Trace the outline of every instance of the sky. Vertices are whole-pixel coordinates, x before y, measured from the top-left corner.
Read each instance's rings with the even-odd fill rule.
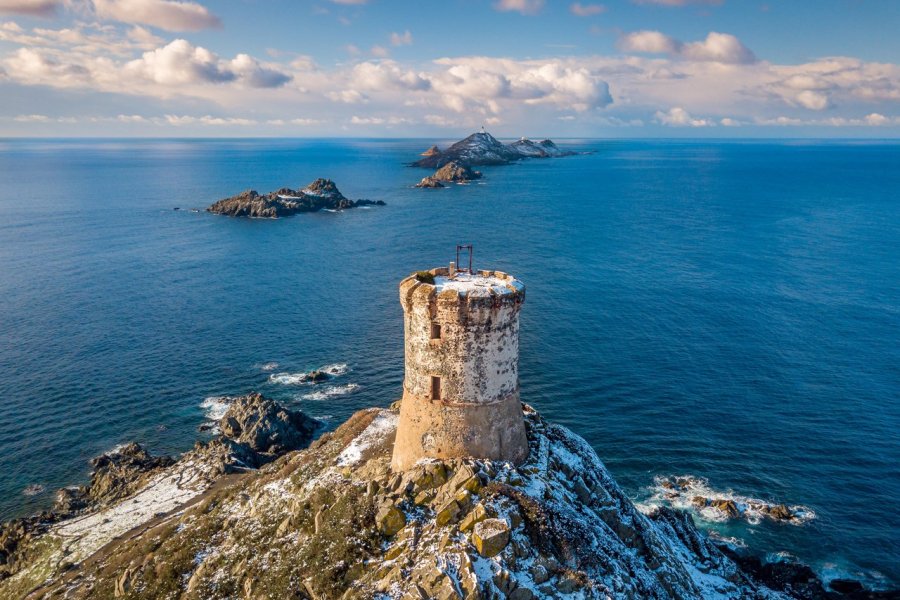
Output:
[[[500,137],[900,137],[900,0],[619,0],[570,2],[561,0],[197,0],[0,0],[0,136],[299,137],[455,137],[483,127]]]

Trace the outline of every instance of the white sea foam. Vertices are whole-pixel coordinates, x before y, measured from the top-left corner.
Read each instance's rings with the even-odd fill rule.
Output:
[[[333,397],[349,394],[355,392],[360,386],[354,383],[350,383],[342,385],[326,387],[311,393],[300,395],[301,400],[308,400],[317,401],[326,400]]]
[[[312,382],[310,381],[310,372],[291,373],[287,372],[282,372],[269,375],[269,382],[284,385],[298,385]],[[326,374],[330,377],[337,377],[346,374],[349,370],[349,366],[345,363],[334,363],[322,366],[314,370]]]
[[[228,396],[212,396],[207,398],[199,405],[204,410],[206,418],[213,421],[219,421],[224,416],[233,400],[233,398]]]
[[[288,373],[284,372],[282,373],[273,374],[269,376],[269,382],[285,385],[296,385],[308,382],[308,373]]]
[[[43,493],[46,489],[44,485],[38,484],[31,484],[23,489],[22,494],[26,496],[36,496]]]
[[[258,365],[258,367],[260,370],[268,372],[273,371],[279,367],[279,363],[272,361],[273,362],[268,362]]]
[[[679,509],[691,511],[707,521],[722,522],[737,518],[745,520],[751,524],[758,524],[766,518],[795,525],[801,525],[816,518],[815,512],[806,506],[798,505],[783,505],[779,502],[773,502],[741,495],[731,491],[719,491],[712,488],[707,479],[690,475],[668,477],[656,476],[652,488],[653,495],[646,501],[650,505],[668,504]],[[773,513],[773,508],[785,506],[790,514],[790,518],[778,518]]]
[[[320,367],[319,370],[333,376],[339,376],[344,374],[348,372],[350,367],[345,363],[335,363]]]

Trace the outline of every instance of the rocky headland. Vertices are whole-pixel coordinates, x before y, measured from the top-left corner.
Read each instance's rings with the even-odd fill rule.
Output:
[[[466,166],[491,165],[505,165],[526,158],[543,158],[567,156],[575,153],[559,149],[550,139],[535,142],[524,138],[510,144],[504,144],[486,131],[475,133],[443,150],[435,146],[422,153],[422,157],[410,166],[438,169],[451,162]]]
[[[69,492],[56,510],[0,527],[0,598],[167,598],[444,599],[625,598],[832,599],[893,598],[890,592],[866,592],[855,582],[842,581],[829,591],[809,568],[793,563],[768,563],[710,540],[697,530],[689,514],[663,506],[643,513],[623,493],[587,442],[567,429],[551,423],[523,404],[530,456],[522,466],[475,459],[425,460],[406,473],[392,473],[389,466],[398,417],[395,408],[361,410],[333,432],[324,433],[307,448],[319,423],[253,393],[234,400],[220,423],[223,436],[198,445],[178,459],[154,458],[138,445],[127,445],[98,459],[89,485]]]
[[[247,190],[238,195],[220,200],[205,209],[212,213],[230,216],[266,218],[277,218],[307,212],[316,212],[322,210],[341,210],[363,206],[385,206],[384,201],[360,200],[351,200],[344,197],[332,180],[319,178],[300,190],[284,188],[262,195],[254,190]]]

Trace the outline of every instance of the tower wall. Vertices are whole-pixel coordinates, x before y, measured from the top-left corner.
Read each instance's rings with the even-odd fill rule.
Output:
[[[405,350],[404,392],[392,463],[394,470],[405,470],[422,458],[478,457],[521,462],[527,457],[528,450],[518,390],[518,357],[519,311],[524,298],[524,286],[508,274],[492,271],[482,271],[474,275],[463,274],[453,279],[445,268],[430,271],[436,278],[435,284],[422,283],[413,275],[400,282],[400,297],[404,312]]]

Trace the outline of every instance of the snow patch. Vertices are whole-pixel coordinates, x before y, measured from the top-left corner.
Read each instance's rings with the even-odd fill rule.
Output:
[[[355,466],[362,458],[363,452],[372,445],[382,440],[397,428],[399,416],[391,411],[381,410],[366,429],[350,442],[338,456],[335,463],[340,467]]]

